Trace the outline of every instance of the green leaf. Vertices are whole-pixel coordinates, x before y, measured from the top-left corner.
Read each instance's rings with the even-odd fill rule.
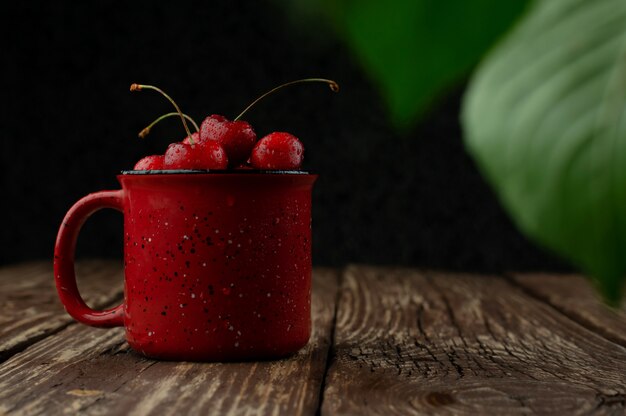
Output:
[[[447,0],[443,1],[427,0],[328,0],[326,3],[340,32],[380,91],[387,105],[392,122],[398,127],[406,129],[424,112],[437,95],[468,74],[486,51],[521,13],[527,4],[527,0]]]
[[[594,277],[607,300],[615,302],[619,299],[626,274],[626,0],[551,0],[538,1],[516,29],[486,60],[472,81],[464,102],[463,117],[467,146],[518,226],[535,240],[559,253]]]

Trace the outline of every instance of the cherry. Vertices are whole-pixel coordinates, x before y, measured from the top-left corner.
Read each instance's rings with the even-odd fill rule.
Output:
[[[165,169],[217,169],[219,170],[226,169],[228,165],[228,158],[222,146],[215,142],[211,142],[193,145],[181,142],[170,144],[165,152],[163,165]]]
[[[133,169],[136,170],[159,170],[163,169],[164,159],[164,155],[152,155],[143,158],[136,163]]]
[[[192,132],[191,139],[188,135],[182,142],[182,143],[189,144],[191,144],[191,142],[195,143],[199,143],[199,136],[200,138],[199,132],[194,132],[193,134]]]
[[[198,167],[204,169],[215,169],[222,170],[227,168],[229,163],[228,156],[222,146],[217,143],[210,142],[208,143],[199,144],[196,149],[192,149],[199,154],[197,159],[198,161]]]
[[[231,121],[220,115],[214,115],[206,117],[200,127],[200,142],[215,141],[222,145],[228,156],[231,166],[236,166],[249,158],[250,153],[256,142],[257,138],[256,134],[250,124],[244,121]]]
[[[205,140],[211,139],[214,140],[218,140],[218,138],[226,134],[229,127],[230,121],[225,117],[221,115],[214,114],[207,117],[203,121],[200,126],[200,136]]]
[[[294,136],[288,133],[282,132],[273,132],[260,140],[254,147],[250,159],[251,166],[257,169],[282,170],[289,170],[300,169],[302,163],[304,152],[304,148],[301,142]]]

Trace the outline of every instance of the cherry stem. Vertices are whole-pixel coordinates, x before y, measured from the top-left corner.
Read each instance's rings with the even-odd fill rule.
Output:
[[[154,125],[167,118],[180,115],[176,112],[171,112],[161,116],[155,120],[146,127],[139,132],[138,136],[141,138],[145,138],[150,132]],[[199,132],[199,128],[196,122],[188,115],[183,113],[183,117],[187,120],[192,123],[196,131]]]
[[[285,87],[297,84],[313,82],[320,82],[328,84],[330,88],[333,92],[339,92],[339,85],[335,81],[327,79],[321,78],[308,78],[289,82],[278,86],[265,93],[256,99],[241,112],[233,121],[237,121],[251,108],[258,102],[267,96],[272,94],[276,91]]]
[[[148,89],[153,90],[159,93],[169,100],[174,107],[177,111],[177,113],[180,117],[184,128],[189,138],[189,142],[192,147],[195,144],[192,138],[192,136],[185,119],[184,115],[174,100],[162,90],[156,86],[139,84],[133,83],[130,87],[130,91],[140,91],[144,89]]]

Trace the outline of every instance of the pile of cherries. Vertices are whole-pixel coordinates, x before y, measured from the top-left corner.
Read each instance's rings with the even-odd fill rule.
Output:
[[[179,115],[188,136],[180,142],[170,143],[164,155],[152,155],[143,158],[136,163],[133,170],[176,170],[181,169],[212,170],[243,169],[278,170],[297,170],[301,168],[304,154],[304,147],[299,139],[290,133],[282,132],[273,132],[258,140],[255,132],[249,122],[238,120],[244,113],[261,99],[279,89],[292,84],[312,81],[328,83],[333,91],[338,91],[338,85],[333,81],[315,78],[295,81],[277,87],[260,97],[244,110],[233,122],[222,115],[211,115],[205,118],[198,129],[196,124],[190,117],[182,113],[174,101],[157,87],[135,84],[131,85],[131,91],[150,89],[160,92],[173,104],[178,112],[167,115]],[[191,134],[185,119],[190,120],[198,131]],[[154,124],[165,117],[161,117],[139,134],[144,136]]]

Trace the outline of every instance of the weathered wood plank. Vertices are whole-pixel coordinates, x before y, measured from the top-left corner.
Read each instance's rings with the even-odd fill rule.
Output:
[[[65,312],[57,296],[55,287],[51,262],[36,262],[0,268],[0,362],[34,342],[65,327],[74,320]],[[117,262],[98,260],[79,262],[76,267],[79,285],[82,294],[88,304],[98,308],[122,298],[123,288],[122,265]]]
[[[524,288],[527,292],[551,305],[572,319],[593,331],[601,334],[608,339],[626,347],[626,300],[619,309],[611,309],[603,303],[587,279],[580,275],[560,275],[535,273],[533,274],[516,274],[511,277],[514,283]]]
[[[209,414],[314,414],[318,408],[320,390],[323,380],[330,341],[337,289],[337,274],[334,270],[318,270],[314,272],[313,293],[312,297],[313,331],[310,343],[295,355],[282,360],[238,363],[213,363],[161,362],[147,359],[129,350],[121,328],[105,330],[73,325],[33,345],[0,365],[0,413],[53,415],[62,413],[96,415],[103,414],[160,415]]]
[[[321,413],[331,415],[354,414],[567,414],[624,414],[626,407],[626,349],[586,329],[544,303],[532,298],[500,277],[421,273],[409,270],[363,267],[349,267],[344,275],[340,291],[332,364],[328,372]]]

